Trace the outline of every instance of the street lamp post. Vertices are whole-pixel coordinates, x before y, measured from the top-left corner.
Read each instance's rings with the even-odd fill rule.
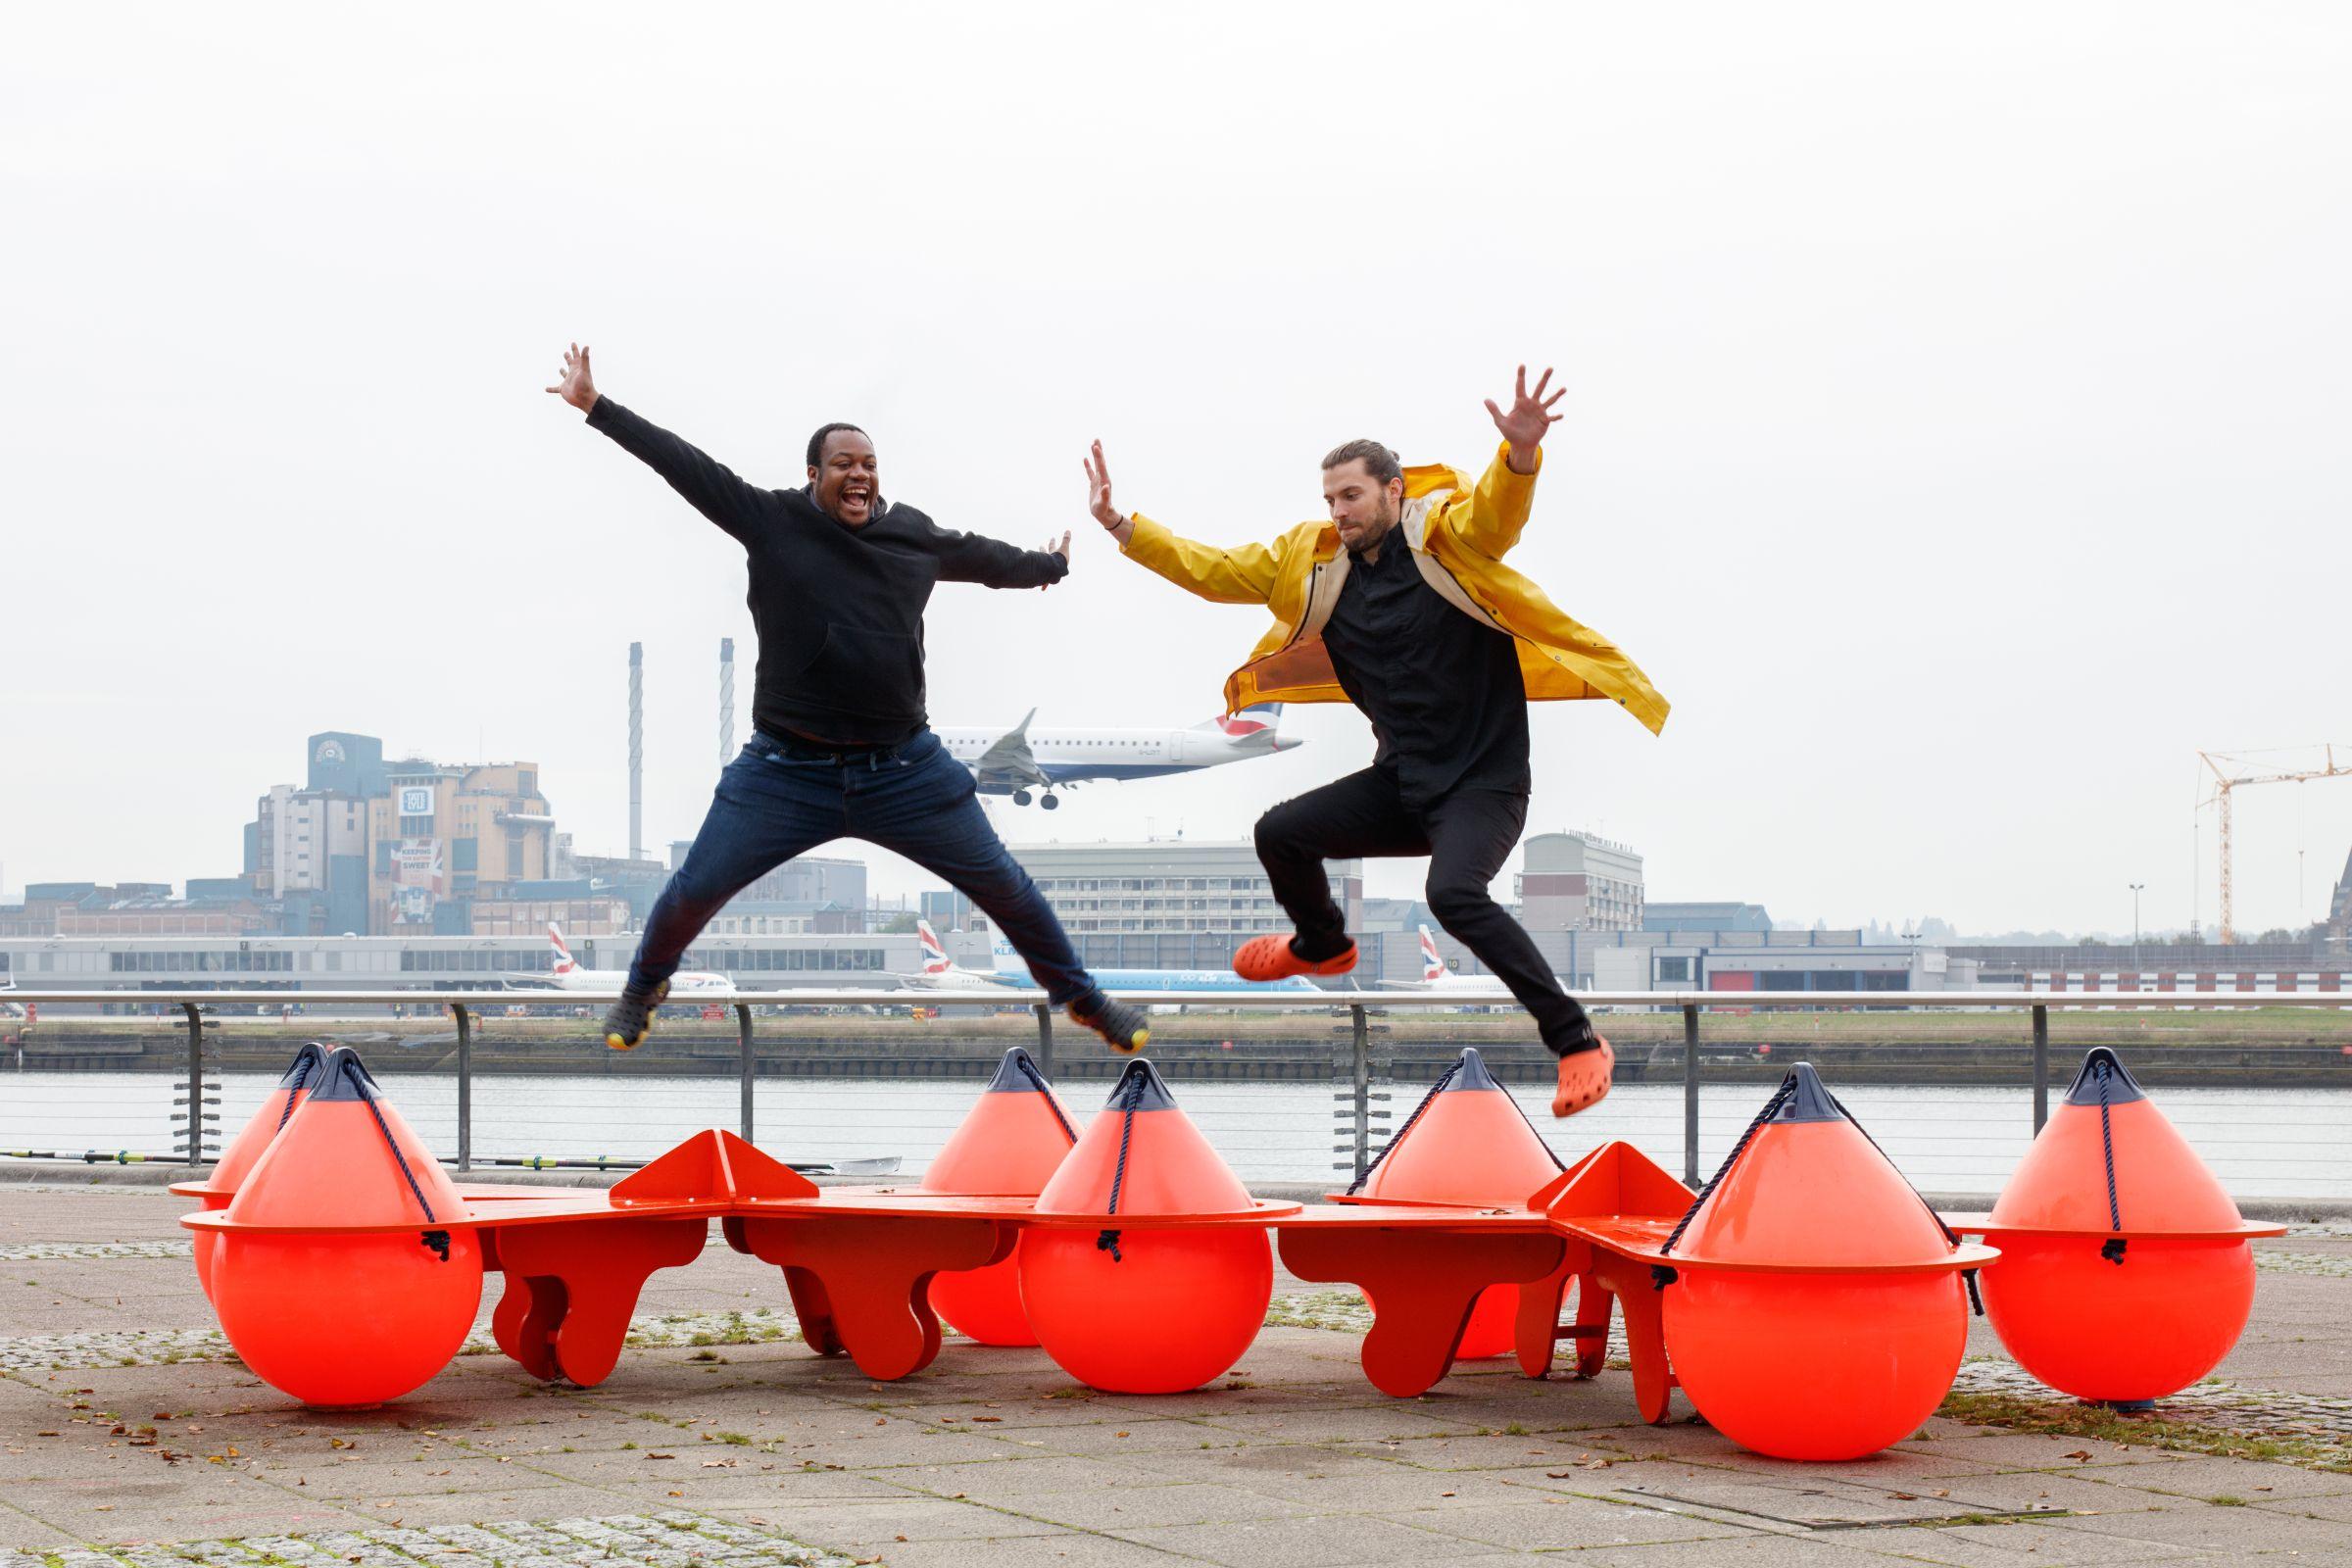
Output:
[[[2139,897],[2145,885],[2135,882],[2129,885],[2133,898],[2132,940],[2133,971],[2136,976],[2141,966],[2140,956],[2140,904]]]

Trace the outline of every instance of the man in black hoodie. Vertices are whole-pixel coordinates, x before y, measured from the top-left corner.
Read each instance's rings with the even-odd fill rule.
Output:
[[[573,345],[554,392],[584,413],[588,423],[647,465],[746,550],[759,649],[752,741],[723,771],[711,808],[683,864],[664,887],[649,917],[622,996],[605,1019],[608,1046],[632,1050],[643,1038],[687,947],[727,900],[773,866],[840,836],[869,840],[940,874],[991,915],[1055,1004],[1123,1053],[1142,1049],[1149,1037],[1142,1012],[1105,996],[1082,967],[1056,916],[983,815],[971,772],[949,756],[926,722],[922,613],[935,583],[961,580],[998,588],[1046,588],[1066,575],[1069,536],[1038,553],[941,527],[919,511],[881,498],[873,444],[855,424],[825,424],[808,441],[805,488],[773,491],[752,485],[693,446],[597,393],[587,349]]]

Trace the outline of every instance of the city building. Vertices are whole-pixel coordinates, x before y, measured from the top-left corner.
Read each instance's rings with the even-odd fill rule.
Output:
[[[1531,933],[1577,931],[1635,931],[1642,928],[1644,904],[1642,857],[1628,846],[1580,831],[1537,834],[1524,841],[1522,869],[1514,879],[1514,895],[1520,906],[1522,922]]]
[[[1871,944],[1859,930],[1635,931],[1580,934],[1573,958],[1580,987],[1601,991],[1818,992],[1934,991],[1977,989],[1977,966],[1971,960],[1955,960],[1941,949],[1907,943]]]
[[[413,759],[386,765],[386,794],[367,802],[371,860],[368,879],[368,932],[381,934],[406,928],[454,935],[470,931],[470,907],[476,896],[511,883],[550,878],[553,817],[538,788],[535,763],[446,765]]]
[[[527,933],[457,936],[404,933],[345,938],[277,935],[73,938],[0,938],[0,977],[28,990],[91,991],[95,1002],[114,1002],[121,991],[216,990],[492,990],[506,986],[508,978],[545,975],[554,961],[543,928]],[[769,991],[800,987],[895,989],[922,964],[919,939],[911,934],[787,935],[716,937],[707,934],[684,955],[684,967],[727,974],[746,990]],[[635,948],[634,934],[583,935],[570,943],[581,966],[592,969],[625,969]],[[531,988],[514,993],[516,1004],[562,1002],[563,993]]]
[[[1263,932],[1291,930],[1290,919],[1274,899],[1252,843],[1171,840],[1130,842],[1018,844],[1009,847],[1013,857],[1028,870],[1069,933],[1083,962],[1102,968],[1223,968],[1241,941]],[[1360,928],[1363,916],[1363,868],[1360,858],[1328,863],[1330,886],[1351,932]]]
[[[1641,930],[1662,932],[1769,931],[1774,929],[1769,915],[1763,906],[1733,902],[1716,903],[1651,902],[1646,905]]]

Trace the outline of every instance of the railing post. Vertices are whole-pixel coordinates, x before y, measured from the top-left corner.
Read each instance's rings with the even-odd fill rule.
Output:
[[[1054,1051],[1053,1008],[1050,1004],[1041,1003],[1034,1005],[1038,1027],[1037,1045],[1034,1054],[1040,1075],[1051,1081],[1054,1074]]]
[[[1370,1153],[1369,1145],[1370,1075],[1367,1011],[1361,1004],[1350,1004],[1354,1177],[1360,1181],[1368,1169]]]
[[[457,1168],[462,1173],[471,1170],[471,1065],[470,1061],[471,1028],[470,1014],[465,1004],[452,1003],[450,1006],[457,1029]]]
[[[1686,1004],[1684,1007],[1684,1096],[1685,1182],[1695,1189],[1700,1180],[1699,1134],[1700,1075],[1699,1062],[1699,1009],[1695,1004]]]
[[[739,1028],[740,1116],[740,1136],[748,1143],[755,1142],[755,1106],[756,1063],[752,1008],[750,1004],[738,1003],[735,1007]]]
[[[2048,1068],[2048,1008],[2045,1004],[2033,1006],[2033,1121],[2035,1134],[2039,1134],[2047,1120],[2049,1075]]]
[[[199,1004],[181,1003],[188,1026],[187,1127],[186,1163],[193,1168],[203,1163],[204,1094],[203,1090],[202,1018]]]

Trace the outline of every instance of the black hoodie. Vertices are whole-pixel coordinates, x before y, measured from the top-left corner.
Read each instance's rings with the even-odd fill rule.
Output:
[[[695,447],[602,396],[588,414],[588,422],[654,469],[703,514],[744,545],[749,564],[749,603],[760,641],[753,715],[757,728],[780,739],[796,735],[851,745],[897,745],[926,724],[922,616],[932,589],[939,581],[968,581],[1000,588],[1039,588],[1060,580],[1068,571],[1065,558],[941,527],[922,512],[874,497],[871,519],[858,528],[841,523],[819,509],[808,489],[768,490],[753,486]]]

